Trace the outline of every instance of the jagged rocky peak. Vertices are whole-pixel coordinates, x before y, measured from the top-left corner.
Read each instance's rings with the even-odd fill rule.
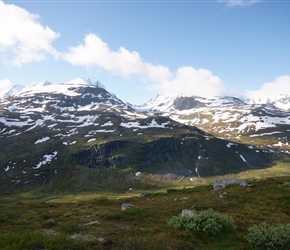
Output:
[[[96,87],[106,89],[104,85],[102,84],[101,83],[101,82],[97,80],[94,84]]]
[[[86,79],[81,77],[79,78],[77,78],[73,80],[66,82],[63,84],[70,85],[79,85],[92,86],[93,84],[90,79]]]
[[[89,78],[87,79],[80,77],[81,78],[77,78],[73,80],[69,81],[63,84],[69,85],[84,86],[93,86],[98,88],[102,88],[105,89],[104,85],[101,84],[100,81],[97,80],[97,81],[93,83]]]

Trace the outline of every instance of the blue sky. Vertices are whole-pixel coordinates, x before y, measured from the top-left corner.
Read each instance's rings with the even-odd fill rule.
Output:
[[[290,1],[243,0],[229,1],[225,0],[199,1],[151,1],[147,0],[125,1],[6,1],[0,1],[0,93],[17,84],[28,85],[34,82],[48,80],[54,83],[66,82],[79,77],[89,78],[93,81],[99,80],[110,91],[126,102],[141,104],[160,93],[169,95],[178,94],[207,96],[214,95],[241,95],[258,98],[264,98],[281,93],[290,93]]]

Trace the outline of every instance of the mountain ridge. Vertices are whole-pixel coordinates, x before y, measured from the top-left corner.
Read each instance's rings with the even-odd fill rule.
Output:
[[[176,96],[159,96],[142,105],[134,107],[138,111],[150,114],[152,113],[167,117],[187,125],[196,126],[201,129],[216,136],[237,141],[249,143],[249,137],[271,137],[276,134],[275,143],[269,143],[275,147],[284,145],[283,149],[288,149],[289,143],[288,133],[290,130],[290,111],[279,108],[272,103],[260,104],[250,104],[238,98],[229,96],[208,98],[195,96],[191,97],[182,95]],[[264,141],[264,145],[268,144]]]
[[[217,118],[226,116],[223,109],[219,115],[220,104],[232,110],[233,103],[240,108],[240,112],[244,112],[248,118],[255,112],[277,112],[273,110],[255,110],[249,115],[244,109],[244,103],[235,98],[230,97],[212,99],[210,110],[216,112],[215,116],[216,122],[211,121],[205,123],[206,119],[210,120],[210,115],[206,113],[208,99],[197,97],[192,98],[188,97],[169,102],[164,101],[165,106],[159,105],[160,112],[144,112],[128,105],[102,87],[99,82],[93,83],[82,78],[61,84],[52,84],[46,81],[35,84],[18,94],[10,96],[0,101],[0,145],[2,149],[0,156],[0,185],[5,190],[37,185],[47,185],[52,188],[59,185],[90,186],[98,185],[93,176],[97,176],[104,168],[110,171],[129,169],[134,172],[161,174],[172,174],[188,178],[241,172],[250,169],[256,169],[269,167],[275,164],[275,159],[281,159],[288,155],[285,145],[270,148],[266,144],[254,145],[258,138],[247,135],[242,131],[244,137],[256,141],[254,142],[239,139],[234,140],[221,133],[211,133],[209,127],[203,126],[196,121],[221,128],[222,126]],[[200,110],[209,117],[191,117],[187,110]],[[287,117],[288,113],[283,111],[285,123],[283,128],[286,132],[289,127]],[[161,111],[166,106],[168,113]],[[186,125],[185,118],[191,122]],[[231,121],[232,117],[228,117],[226,121]],[[172,117],[173,111],[177,113]]]

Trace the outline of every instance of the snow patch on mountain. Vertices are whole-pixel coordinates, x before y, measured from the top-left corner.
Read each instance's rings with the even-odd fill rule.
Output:
[[[155,120],[156,119],[152,119],[152,121],[146,125],[141,125],[138,121],[136,122],[130,122],[126,123],[122,122],[121,121],[120,126],[128,128],[138,128],[143,129],[155,127],[153,128],[166,128],[166,124],[167,125],[169,124],[167,123],[158,124]]]
[[[246,159],[240,154],[241,159],[246,163],[247,163]]]
[[[110,121],[107,122],[101,125],[101,127],[111,126],[115,125]]]
[[[43,160],[39,162],[36,166],[37,167],[33,167],[33,169],[38,169],[42,166],[48,164],[52,161],[52,159],[56,157],[58,152],[56,151],[55,150],[52,154],[48,154],[43,156]]]
[[[50,137],[46,137],[39,139],[33,144],[37,144],[42,143],[46,141],[50,140]]]

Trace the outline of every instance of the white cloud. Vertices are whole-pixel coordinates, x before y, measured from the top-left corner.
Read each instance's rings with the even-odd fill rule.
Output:
[[[222,3],[226,3],[226,6],[229,7],[237,7],[237,6],[241,7],[245,7],[250,6],[256,3],[261,2],[261,0],[217,0],[217,1]]]
[[[103,69],[124,77],[128,77],[134,75],[140,76],[140,77],[150,81],[160,81],[167,78],[171,76],[170,70],[166,67],[159,65],[153,65],[149,63],[144,61],[140,56],[138,52],[134,51],[131,52],[123,47],[119,47],[118,51],[112,51],[106,43],[102,41],[99,37],[93,34],[89,34],[85,36],[84,43],[74,47],[69,47],[69,53],[64,55],[64,59],[74,65],[84,66],[86,67],[95,66],[99,67]]]
[[[84,44],[69,48],[69,53],[64,55],[64,59],[74,65],[85,66],[85,67],[96,66],[124,77],[136,76],[144,80],[149,81],[150,86],[146,89],[157,91],[164,94],[170,95],[175,94],[196,95],[209,96],[222,94],[224,90],[224,86],[222,81],[218,77],[213,75],[209,70],[203,69],[195,69],[192,67],[181,67],[173,74],[167,67],[160,65],[154,65],[144,61],[140,56],[138,52],[134,51],[130,52],[124,47],[119,48],[118,51],[113,51],[109,48],[108,44],[104,42],[97,36],[93,34],[88,34],[84,40]]]
[[[2,1],[0,1],[0,52],[5,54],[13,64],[17,66],[34,61],[39,61],[45,59],[47,53],[57,57],[58,53],[53,47],[52,42],[60,35],[48,27],[44,27],[39,23],[38,16],[29,12],[24,9],[12,4],[6,4]],[[10,59],[11,55],[13,59]]]
[[[276,78],[272,82],[264,83],[259,90],[253,91],[248,91],[246,94],[247,98],[255,99],[261,102],[265,102],[269,99],[271,99],[281,95],[282,94],[290,94],[290,76],[286,75],[282,76],[280,76]]]
[[[150,86],[154,89],[163,94],[168,95],[175,95],[182,94],[188,96],[215,96],[224,94],[225,89],[224,85],[222,81],[219,77],[213,75],[212,72],[206,69],[196,69],[192,67],[188,66],[189,67],[183,67],[179,68],[172,78],[164,81],[159,84]]]
[[[13,85],[10,80],[6,78],[7,79],[1,80],[0,81],[0,99],[2,95],[6,93],[9,89],[11,89]]]

